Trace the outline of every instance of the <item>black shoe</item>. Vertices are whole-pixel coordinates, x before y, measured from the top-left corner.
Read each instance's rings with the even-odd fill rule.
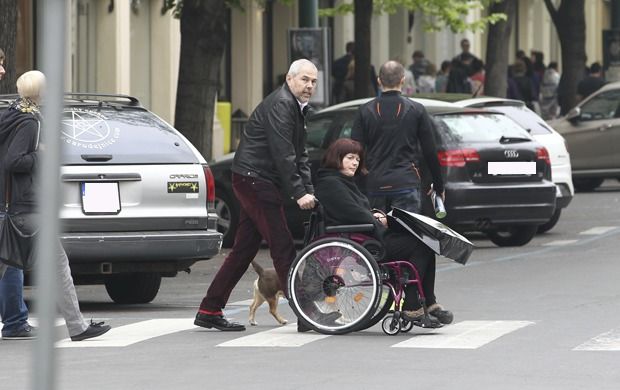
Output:
[[[2,335],[2,340],[29,340],[37,338],[37,328],[33,327],[28,324],[26,324],[22,329],[16,332],[4,335]]]
[[[424,316],[423,309],[419,309],[414,311],[409,311],[403,310],[401,313],[401,318],[408,321],[413,323],[413,325],[424,328],[441,328],[443,325],[436,319],[429,316]]]
[[[104,322],[100,322],[96,323],[91,320],[91,322],[87,329],[83,332],[75,336],[71,336],[71,341],[80,341],[100,336],[107,332],[112,328],[108,325],[104,325]]]
[[[215,328],[222,331],[245,331],[246,329],[244,325],[234,322],[229,321],[222,315],[214,315],[199,313],[197,313],[194,323],[195,325],[206,328]]]
[[[325,313],[317,313],[315,321],[323,325],[334,325],[336,320],[342,316],[342,313],[341,313],[337,311],[333,311],[335,312]]]
[[[454,317],[452,312],[448,310],[443,309],[439,304],[433,304],[428,308],[429,314],[437,319],[440,323],[445,324],[449,324],[453,322]]]

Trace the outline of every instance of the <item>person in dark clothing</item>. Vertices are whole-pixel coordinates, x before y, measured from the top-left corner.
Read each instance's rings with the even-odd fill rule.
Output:
[[[578,83],[577,90],[577,96],[579,102],[596,91],[606,84],[605,80],[603,78],[601,65],[597,62],[594,62],[590,68],[589,75],[583,79]]]
[[[512,73],[509,77],[508,90],[507,98],[520,100],[524,102],[529,109],[534,110],[535,90],[532,78],[527,75],[527,66],[524,61],[517,59],[512,67]]]
[[[471,84],[468,79],[469,64],[463,64],[460,60],[453,59],[450,65],[450,70],[448,75],[448,79],[446,87],[446,92],[451,93],[463,93],[468,94],[472,93],[471,88]]]
[[[421,203],[420,190],[420,177],[419,168],[424,161],[429,169],[435,191],[445,199],[444,187],[439,164],[431,119],[423,106],[401,95],[401,89],[404,82],[404,70],[402,65],[395,61],[388,61],[380,69],[379,81],[383,91],[382,95],[361,106],[356,115],[352,130],[352,138],[360,142],[365,148],[368,158],[368,166],[369,172],[366,183],[366,188],[372,207],[385,210],[397,207],[414,212],[419,212]]]
[[[454,57],[453,60],[459,62],[465,73],[467,77],[472,73],[471,69],[471,65],[473,61],[479,59],[475,55],[470,52],[471,44],[467,38],[464,38],[460,41],[461,53]]]
[[[375,209],[371,211],[369,202],[356,185],[354,177],[364,172],[364,152],[361,144],[351,139],[341,138],[332,143],[324,155],[321,169],[317,172],[316,187],[316,195],[323,206],[325,225],[375,224],[374,237],[381,241],[386,250],[386,259],[392,260],[401,259],[410,261],[419,271],[429,313],[434,323],[450,324],[453,320],[453,313],[442,308],[437,302],[434,291],[435,279],[435,256],[433,251],[415,237],[403,231],[388,227],[385,212]],[[403,304],[403,316],[409,321],[420,321],[424,312],[418,300],[415,285],[408,285],[405,290],[405,300]]]
[[[39,164],[39,156],[43,148],[40,144],[40,123],[39,104],[45,84],[45,76],[40,71],[29,71],[19,77],[16,84],[20,97],[9,106],[0,119],[0,204],[8,205],[8,211],[17,228],[24,234],[33,234],[37,228],[37,190],[35,177],[36,171]],[[58,306],[63,317],[72,341],[79,341],[99,336],[109,331],[111,327],[102,322],[96,323],[91,320],[90,325],[85,321],[79,307],[79,303],[71,275],[68,258],[59,241],[56,253],[58,265],[56,275],[62,292],[59,298]],[[20,311],[22,296],[13,291],[6,295],[6,291],[2,291],[1,314],[3,321],[11,317],[6,313]],[[26,339],[35,337],[35,330],[26,322],[17,329],[2,329],[2,339]],[[14,283],[9,287],[22,289],[24,287]]]
[[[353,59],[354,51],[354,42],[351,41],[346,44],[346,54],[341,57],[337,59],[333,62],[332,71],[332,75],[334,79],[333,86],[333,102],[338,103],[344,101],[344,87],[346,79],[348,73],[349,65]]]
[[[194,324],[203,327],[229,331],[244,331],[245,326],[227,320],[222,313],[232,291],[247,269],[259,250],[262,240],[266,239],[282,288],[286,290],[289,268],[296,254],[293,240],[284,215],[284,196],[294,199],[301,209],[312,209],[314,205],[314,192],[305,144],[306,137],[305,124],[308,103],[315,90],[318,70],[310,60],[301,59],[292,62],[286,77],[286,83],[263,100],[252,113],[242,135],[232,166],[232,178],[233,190],[240,204],[239,224],[232,249],[214,278],[200,305]]]

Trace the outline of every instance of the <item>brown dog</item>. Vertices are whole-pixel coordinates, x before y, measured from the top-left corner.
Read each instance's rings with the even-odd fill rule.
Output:
[[[279,315],[277,308],[279,298],[284,295],[275,269],[263,269],[259,264],[252,260],[252,265],[259,277],[254,283],[254,295],[252,304],[250,305],[249,316],[249,323],[254,326],[258,324],[255,320],[255,314],[257,309],[263,302],[267,301],[269,305],[269,311],[281,325],[287,324],[288,321]]]

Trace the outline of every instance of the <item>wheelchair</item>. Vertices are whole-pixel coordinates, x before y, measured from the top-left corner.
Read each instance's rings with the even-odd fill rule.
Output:
[[[382,321],[381,326],[383,332],[389,335],[395,335],[401,332],[408,332],[415,326],[427,328],[433,327],[427,311],[421,280],[416,267],[407,260],[386,260],[383,245],[371,236],[375,226],[371,224],[354,225],[324,226],[322,205],[318,204],[313,211],[305,227],[304,248],[298,253],[291,266],[288,277],[288,289],[292,308],[300,321],[317,332],[330,335],[343,334],[366,329]],[[416,284],[417,298],[425,311],[421,321],[409,321],[402,316],[401,308],[405,285]]]

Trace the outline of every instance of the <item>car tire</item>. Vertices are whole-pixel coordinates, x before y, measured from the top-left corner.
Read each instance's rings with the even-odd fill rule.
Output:
[[[537,233],[541,234],[546,232],[552,229],[557,223],[560,217],[561,213],[561,209],[557,208],[549,221],[544,224],[538,226],[538,228]]]
[[[158,273],[134,273],[130,274],[117,274],[108,276],[105,280],[105,286],[109,296],[115,303],[122,304],[139,304],[151,302],[156,296],[161,284],[161,275]]]
[[[522,246],[530,242],[536,234],[538,227],[537,225],[516,225],[518,226],[503,227],[495,231],[487,232],[487,235],[492,242],[498,246],[502,247],[515,246]]]
[[[239,208],[237,200],[226,192],[222,192],[216,193],[215,206],[216,212],[218,216],[217,229],[219,232],[223,234],[223,247],[228,248],[232,247],[238,226],[239,214]]]
[[[594,190],[602,184],[604,180],[603,178],[593,178],[577,179],[573,178],[573,182],[575,190],[581,192],[589,192]]]

